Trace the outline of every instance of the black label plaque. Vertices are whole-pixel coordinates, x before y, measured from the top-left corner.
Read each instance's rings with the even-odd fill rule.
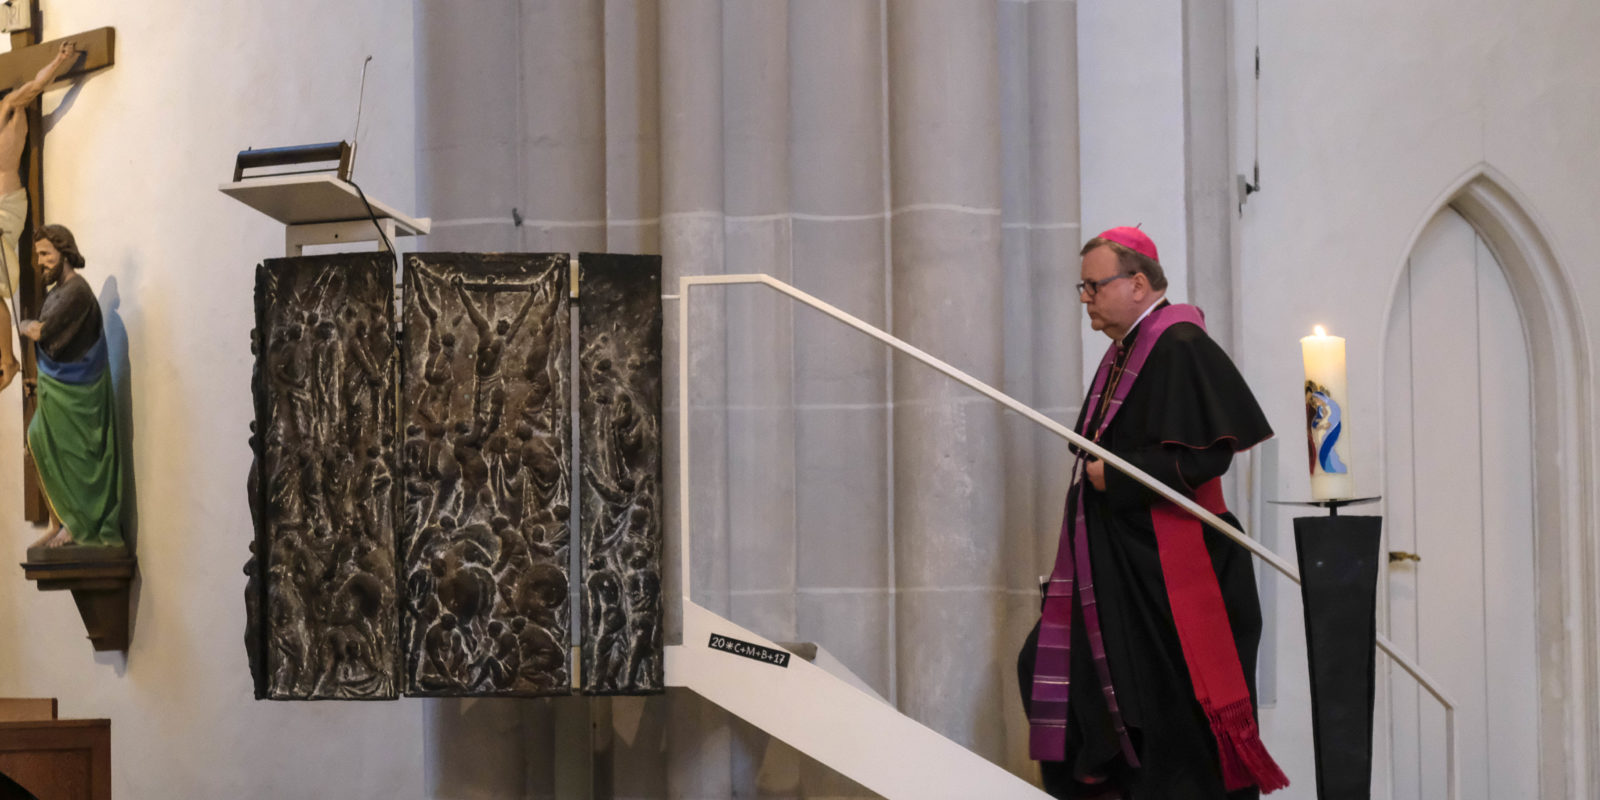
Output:
[[[791,654],[786,651],[769,648],[756,644],[713,633],[710,637],[708,646],[713,649],[737,655],[781,667],[787,668]]]

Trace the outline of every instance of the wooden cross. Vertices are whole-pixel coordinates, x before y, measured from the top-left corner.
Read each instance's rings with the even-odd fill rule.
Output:
[[[28,25],[10,29],[10,51],[0,55],[0,90],[13,89],[28,80],[53,59],[63,39],[70,39],[84,54],[57,79],[58,83],[113,65],[114,30],[108,26],[40,44],[41,19],[36,0],[5,0],[11,19],[24,18]],[[44,133],[41,100],[35,100],[28,109],[28,143],[19,169],[28,195],[28,215],[18,239],[20,285],[16,287],[16,301],[20,319],[37,319],[45,290],[33,260],[33,231],[42,222],[44,205],[42,173]],[[31,456],[24,447],[24,518],[35,523],[48,522],[48,509]],[[37,374],[34,350],[24,341],[19,341],[23,391],[23,431],[31,420],[36,406],[36,398],[33,388]]]

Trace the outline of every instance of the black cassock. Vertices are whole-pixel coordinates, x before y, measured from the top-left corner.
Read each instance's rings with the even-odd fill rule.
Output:
[[[1159,496],[1108,465],[1104,493],[1084,483],[1087,533],[1101,627],[1117,700],[1141,766],[1134,770],[1123,758],[1095,669],[1079,603],[1073,602],[1070,703],[1066,751],[1062,761],[1041,761],[1046,790],[1056,797],[1098,797],[1109,784],[1082,785],[1084,776],[1104,778],[1133,800],[1241,799],[1258,797],[1257,789],[1224,792],[1215,740],[1193,689],[1168,599],[1149,509]],[[1273,435],[1249,388],[1227,355],[1196,324],[1176,323],[1161,334],[1100,444],[1159,480],[1191,496],[1192,489],[1226,473],[1233,455]],[[1254,707],[1256,658],[1262,623],[1250,552],[1207,526],[1204,533]],[[1028,705],[1038,634],[1037,625],[1019,655],[1018,670],[1024,705]],[[1125,339],[1124,357],[1132,348],[1138,326]],[[1230,512],[1221,518],[1238,528],[1237,520]],[[1082,432],[1087,425],[1081,413],[1076,429]]]

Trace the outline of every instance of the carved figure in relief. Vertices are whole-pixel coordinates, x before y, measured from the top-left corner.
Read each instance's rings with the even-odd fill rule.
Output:
[[[517,577],[512,592],[512,608],[515,613],[542,627],[556,627],[559,623],[558,617],[565,614],[568,588],[569,584],[565,572],[549,561],[527,565]]]
[[[354,428],[361,420],[374,418],[383,400],[383,389],[387,375],[384,365],[391,357],[391,353],[373,353],[368,345],[369,335],[365,321],[357,321],[354,327],[355,336],[349,342],[349,350],[357,369],[344,378],[341,400],[346,412],[343,423]]]
[[[532,327],[526,349],[527,356],[520,374],[528,384],[528,395],[524,404],[530,415],[538,414],[538,410],[548,408],[549,395],[553,387],[552,373],[555,361],[552,357],[552,348],[556,341],[557,310],[559,299],[555,294],[536,289],[542,304],[539,315]]]
[[[442,613],[437,621],[423,637],[423,650],[427,667],[419,676],[427,688],[447,688],[453,683],[450,677],[461,674],[465,659],[465,642],[458,628],[458,621],[452,613]]]
[[[440,321],[440,313],[435,302],[430,296],[429,281],[416,281],[409,290],[428,322],[420,327],[427,332],[426,356],[417,395],[412,405],[432,426],[443,423],[435,408],[448,412],[449,386],[453,378],[450,367],[455,341],[454,337]],[[437,441],[438,436],[436,432],[432,437]]]
[[[538,689],[548,689],[554,686],[553,676],[562,670],[566,655],[562,646],[547,629],[535,626],[526,626],[519,632],[521,669],[519,675],[521,680]]]
[[[477,344],[475,355],[474,415],[486,431],[491,431],[498,427],[505,400],[505,379],[500,370],[501,359],[507,343],[516,337],[537,297],[535,293],[529,292],[517,315],[510,321],[502,319],[492,324],[488,319],[494,315],[494,308],[498,292],[487,292],[488,315],[481,311],[468,295],[463,278],[458,275],[451,280],[477,333]]]
[[[445,609],[453,613],[457,620],[464,625],[475,621],[489,612],[493,605],[496,594],[496,585],[493,576],[480,564],[460,562],[459,558],[447,558],[445,562],[456,561],[454,565],[447,566],[446,575],[439,581],[437,590],[440,602]]]
[[[289,324],[276,333],[268,346],[266,356],[266,377],[270,384],[270,391],[286,403],[288,413],[281,433],[292,447],[297,447],[308,433],[308,422],[311,417],[311,398],[302,369],[303,348],[302,341],[303,328],[298,324]]]
[[[266,621],[267,632],[256,630],[250,646],[261,652],[258,689],[264,696],[280,698],[364,698],[391,695],[395,688],[393,654],[395,586],[391,492],[394,481],[392,418],[393,348],[382,265],[354,263],[324,268],[286,263],[260,272],[256,387],[266,416],[256,438],[258,483],[263,516],[254,571],[259,581],[247,600]]]
[[[616,574],[601,556],[589,559],[587,580],[588,600],[586,608],[589,631],[597,657],[594,668],[601,677],[598,682],[603,688],[617,685],[620,670],[625,666],[623,660],[616,657],[620,647],[619,639],[626,625],[627,616],[622,606],[622,590]]]
[[[624,546],[626,594],[630,613],[626,663],[626,682],[634,684],[647,684],[652,679],[647,670],[648,662],[660,646],[656,639],[660,636],[659,578],[652,566],[652,548],[649,541],[644,539],[632,539]]]
[[[515,636],[509,634],[509,628],[501,620],[493,620],[488,625],[486,638],[481,642],[472,666],[471,684],[492,686],[505,685],[516,673],[518,648]]]

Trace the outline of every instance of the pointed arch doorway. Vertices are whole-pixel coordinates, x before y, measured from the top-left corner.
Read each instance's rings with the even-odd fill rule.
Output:
[[[1589,538],[1590,442],[1586,343],[1567,286],[1543,237],[1501,183],[1480,172],[1464,180],[1417,235],[1394,291],[1384,349],[1384,483],[1387,550],[1419,554],[1421,561],[1394,561],[1384,572],[1385,609],[1379,619],[1391,638],[1441,680],[1456,704],[1461,798],[1581,798],[1594,796],[1590,732],[1597,716],[1594,665],[1594,599],[1579,588],[1592,583],[1594,544]],[[1445,785],[1442,711],[1395,670],[1385,678],[1387,702],[1379,712],[1387,742],[1389,798],[1443,798]]]
[[[1447,206],[1428,224],[1415,246],[1392,307],[1385,359],[1385,437],[1389,447],[1385,491],[1389,550],[1422,558],[1391,562],[1387,570],[1389,635],[1442,682],[1456,703],[1462,800],[1516,797],[1537,784],[1537,701],[1528,350],[1516,304],[1500,265],[1481,238],[1460,214]],[[1402,675],[1390,679],[1392,797],[1444,798],[1443,714]]]

